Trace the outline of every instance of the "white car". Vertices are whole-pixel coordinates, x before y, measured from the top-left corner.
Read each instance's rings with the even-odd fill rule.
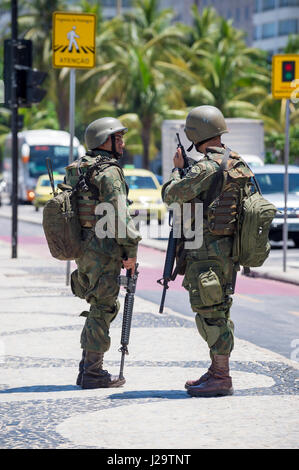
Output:
[[[264,162],[260,156],[254,155],[244,154],[246,155],[241,154],[242,157],[245,161],[250,167],[251,168],[261,167],[264,166]]]
[[[277,213],[272,223],[270,230],[270,238],[274,241],[279,241],[283,239],[284,207],[284,179],[285,169],[284,165],[279,165],[274,164],[270,165],[265,165],[259,168],[254,168],[253,171],[260,187],[262,193],[264,197],[275,205],[280,212]],[[299,166],[289,165],[288,169],[289,179],[289,189],[287,199],[287,208],[288,238],[293,240],[296,247],[299,247]]]

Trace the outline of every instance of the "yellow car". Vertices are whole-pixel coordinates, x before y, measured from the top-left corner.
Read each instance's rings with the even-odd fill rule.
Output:
[[[48,174],[44,174],[46,175],[41,175],[38,179],[35,190],[35,193],[33,201],[36,211],[38,211],[39,207],[44,206],[48,200],[53,197],[52,190]],[[60,174],[53,174],[54,183],[56,188],[58,183],[64,183],[64,175]]]
[[[154,173],[148,170],[123,167],[123,169],[126,181],[129,187],[129,199],[133,203],[129,206],[130,214],[135,215],[136,211],[140,212],[138,217],[142,220],[146,220],[148,224],[152,220],[158,220],[158,224],[162,224],[167,212],[167,209],[161,198],[161,187]]]

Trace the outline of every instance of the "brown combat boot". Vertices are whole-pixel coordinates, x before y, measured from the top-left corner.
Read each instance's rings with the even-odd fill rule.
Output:
[[[76,382],[76,385],[80,386],[81,384],[83,372],[84,366],[85,350],[83,350],[82,353],[82,357],[79,363],[79,371]]]
[[[115,387],[119,387],[125,383],[125,378],[121,379],[117,376],[113,376],[109,374],[107,370],[103,370],[103,361],[104,353],[100,353],[96,352],[86,351],[83,367],[83,372],[82,376],[81,385],[82,389],[109,388]]]
[[[207,380],[198,385],[188,387],[187,393],[192,396],[197,397],[210,397],[232,395],[233,393],[232,381],[229,375],[229,355],[215,355],[213,359],[213,368],[212,372]]]
[[[212,358],[212,362],[209,368],[206,373],[202,375],[199,379],[191,380],[186,381],[185,386],[186,390],[187,389],[191,386],[197,386],[204,382],[206,382],[212,374],[213,368],[213,362],[214,360]]]

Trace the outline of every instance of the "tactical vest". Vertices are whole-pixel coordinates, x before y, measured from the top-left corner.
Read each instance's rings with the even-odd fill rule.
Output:
[[[112,162],[108,159],[102,156],[97,152],[89,151],[87,155],[96,157],[94,165],[87,162],[80,162],[80,160],[72,164],[67,168],[72,172],[72,176],[75,177],[75,184],[79,181],[79,188],[77,192],[78,215],[79,217],[80,225],[85,228],[94,228],[97,222],[102,217],[95,214],[95,210],[99,202],[103,202],[98,187],[91,182],[95,175],[105,171],[109,166],[117,166],[120,170],[120,177],[122,181],[126,186],[127,193],[128,195],[128,187],[121,168],[116,162]]]
[[[206,218],[209,231],[214,235],[227,236],[233,235],[236,231],[239,210],[241,199],[241,190],[250,180],[253,175],[249,168],[243,162],[240,156],[231,151],[225,166],[224,170],[215,174],[209,193],[206,198],[204,204],[204,215]],[[223,159],[216,154],[212,159],[220,166]],[[218,185],[218,195],[215,199],[215,189]]]

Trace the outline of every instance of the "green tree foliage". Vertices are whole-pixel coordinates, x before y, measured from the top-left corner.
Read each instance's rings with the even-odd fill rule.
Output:
[[[264,94],[266,89],[270,88],[270,76],[266,66],[266,54],[262,51],[247,47],[244,41],[245,34],[232,26],[232,22],[219,16],[213,8],[204,9],[201,15],[194,4],[192,10],[194,25],[190,30],[190,45],[192,53],[189,60],[190,68],[197,76],[197,83],[190,88],[190,95],[187,100],[189,105],[200,104],[209,104],[218,107],[226,117],[257,117],[256,102],[260,93]]]
[[[271,95],[271,68],[267,61],[265,52],[248,47],[244,40],[244,33],[233,27],[231,22],[219,16],[213,8],[206,8],[200,14],[196,5],[192,6],[193,26],[176,23],[173,9],[160,9],[158,0],[134,0],[135,10],[106,21],[102,17],[101,1],[80,0],[70,3],[65,0],[19,0],[19,36],[34,40],[34,67],[48,72],[46,98],[36,106],[23,110],[25,128],[48,127],[67,130],[69,118],[69,68],[54,69],[52,65],[52,15],[54,11],[71,11],[95,13],[97,20],[96,49],[96,66],[92,70],[76,70],[76,134],[82,140],[85,126],[94,119],[107,115],[118,117],[130,128],[126,138],[127,149],[132,154],[142,154],[145,168],[149,166],[150,162],[157,154],[161,145],[161,126],[163,119],[179,119],[185,117],[190,108],[203,104],[210,104],[219,107],[226,117],[245,117],[263,119],[267,138],[266,143],[272,156],[280,152],[285,123],[285,100],[274,100]],[[297,103],[291,103],[290,116],[292,139],[298,138],[299,113]],[[0,113],[0,135],[9,131],[9,110],[2,109]],[[285,52],[298,54],[299,46],[298,35],[291,36]],[[291,143],[291,153],[295,159],[297,150],[295,144]],[[10,5],[9,0],[3,0],[3,5]],[[4,47],[0,42],[0,54]]]

